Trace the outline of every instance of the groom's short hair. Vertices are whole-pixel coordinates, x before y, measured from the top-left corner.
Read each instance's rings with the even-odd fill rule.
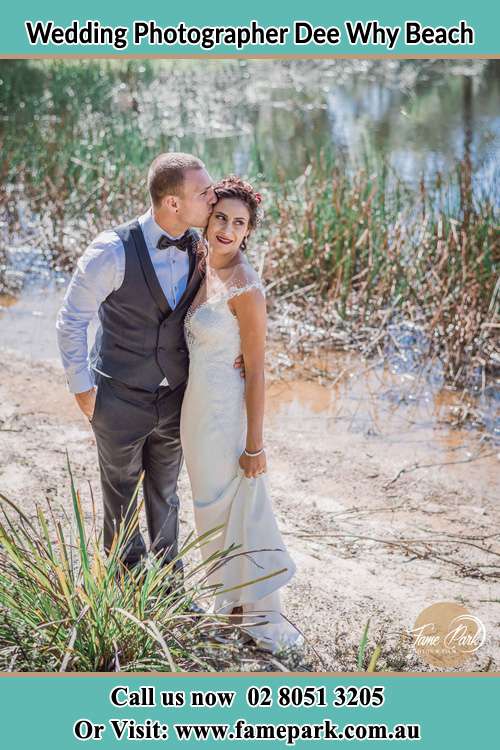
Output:
[[[179,152],[169,152],[161,154],[154,159],[149,169],[148,176],[148,188],[153,205],[157,206],[166,195],[180,195],[183,187],[185,172],[192,169],[204,169],[205,165],[200,159],[190,154]]]

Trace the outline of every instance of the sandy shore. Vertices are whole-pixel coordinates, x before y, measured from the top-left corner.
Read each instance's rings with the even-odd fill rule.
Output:
[[[472,436],[467,436],[467,449],[459,447],[463,435],[448,440],[438,455],[431,447],[424,429],[410,439],[355,430],[346,418],[324,419],[314,406],[318,386],[303,384],[303,389],[312,399],[307,411],[290,408],[297,396],[296,385],[275,383],[269,390],[266,438],[273,501],[281,527],[299,571],[284,593],[285,612],[302,630],[311,645],[310,662],[315,669],[355,671],[357,647],[366,621],[371,618],[368,652],[378,643],[382,650],[377,669],[424,671],[434,669],[419,658],[405,634],[425,607],[440,600],[462,603],[486,625],[486,642],[458,671],[500,670],[500,595],[498,535],[500,512],[495,493],[495,457]],[[5,349],[0,389],[0,492],[20,504],[28,514],[47,497],[71,509],[65,452],[67,448],[86,512],[90,520],[90,485],[100,506],[99,485],[93,434],[67,391],[60,368],[50,363],[31,361]],[[181,533],[183,539],[194,526],[187,477],[184,469],[179,483],[182,504]]]

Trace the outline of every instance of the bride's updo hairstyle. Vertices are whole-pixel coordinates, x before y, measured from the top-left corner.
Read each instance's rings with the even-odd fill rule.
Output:
[[[238,199],[246,205],[249,212],[249,233],[253,232],[260,222],[261,218],[261,211],[260,206],[262,199],[261,195],[253,189],[251,184],[234,175],[230,175],[213,185],[213,188],[218,200],[225,198],[230,199]],[[240,250],[246,250],[246,239],[240,246]]]

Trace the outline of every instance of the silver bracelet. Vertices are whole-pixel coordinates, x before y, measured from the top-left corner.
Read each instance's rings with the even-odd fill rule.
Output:
[[[262,449],[256,452],[250,452],[246,450],[246,447],[244,450],[244,454],[249,457],[256,457],[260,455],[264,452],[265,448],[263,447]]]

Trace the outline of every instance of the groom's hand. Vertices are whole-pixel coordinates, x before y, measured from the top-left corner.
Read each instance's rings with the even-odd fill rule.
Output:
[[[89,390],[80,393],[74,394],[78,406],[83,413],[90,421],[92,418],[94,412],[96,397],[96,388],[95,386]]]
[[[243,355],[239,355],[234,362],[234,368],[239,369],[240,369],[240,374],[242,378],[245,378],[245,368]]]

